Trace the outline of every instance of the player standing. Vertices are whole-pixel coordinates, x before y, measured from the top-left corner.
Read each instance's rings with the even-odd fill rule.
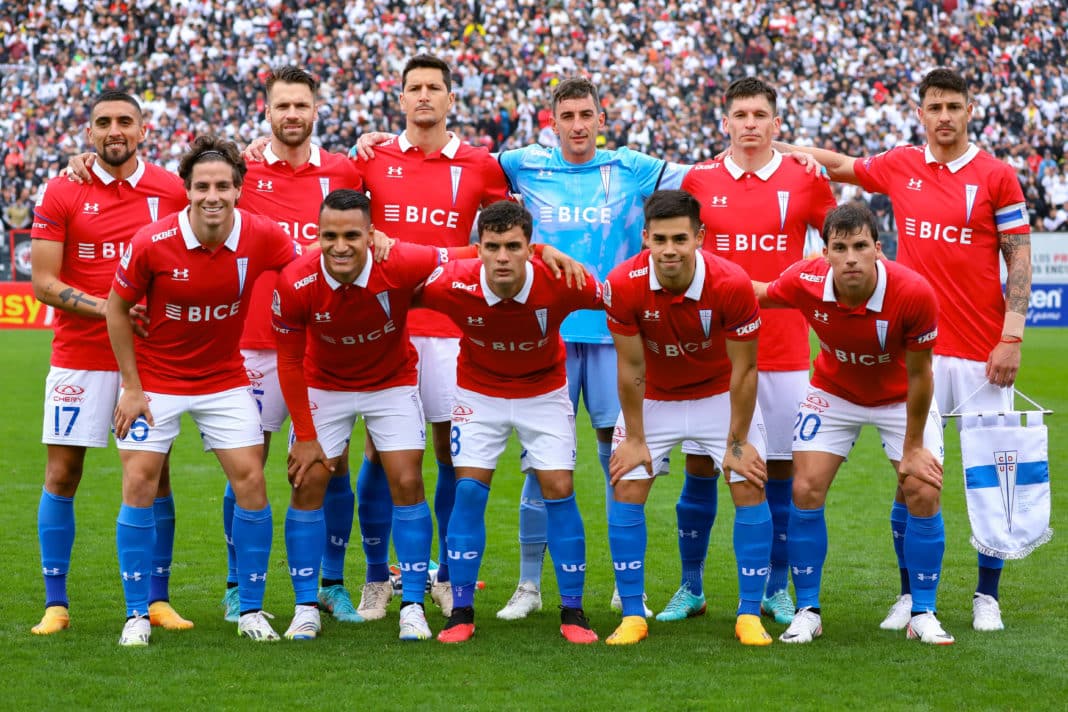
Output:
[[[929,138],[926,146],[902,146],[870,158],[854,158],[825,150],[798,147],[825,165],[832,180],[856,183],[868,191],[886,193],[892,201],[899,240],[898,261],[922,274],[938,290],[941,334],[934,351],[935,399],[943,413],[959,409],[991,411],[1011,410],[1031,287],[1030,229],[1025,200],[1013,169],[968,141],[968,123],[974,109],[965,79],[952,69],[938,68],[925,75],[918,88],[920,106],[916,110]],[[1004,560],[978,553],[978,581],[973,600],[973,628],[982,632],[1003,629],[998,590]],[[904,567],[906,512],[900,492],[891,513],[891,526],[902,577],[902,591],[881,627],[896,630],[907,626],[909,609],[916,609]],[[1004,295],[1000,284],[999,253],[1005,258],[1008,276]]]
[[[779,638],[786,643],[808,643],[823,633],[819,594],[828,545],[824,506],[829,487],[865,424],[876,425],[908,507],[904,557],[913,596],[907,637],[942,646],[955,642],[936,618],[936,597],[945,546],[945,533],[940,507],[942,480],[942,436],[935,402],[930,352],[938,335],[936,297],[929,283],[912,270],[882,258],[876,222],[869,209],[850,202],[829,213],[823,231],[824,257],[798,262],[772,283],[753,283],[762,305],[798,307],[815,331],[821,345],[810,387],[801,406],[794,432],[795,476],[788,534],[789,556],[799,607],[789,628]]]
[[[119,373],[106,335],[105,302],[120,256],[134,233],[141,227],[186,205],[186,196],[178,178],[139,159],[138,150],[147,133],[139,104],[129,93],[107,90],[96,97],[90,108],[90,123],[85,132],[102,160],[93,169],[98,180],[85,186],[61,177],[50,180],[36,206],[32,231],[32,277],[36,298],[57,309],[50,370],[46,383],[43,436],[48,451],[44,486],[38,510],[38,529],[45,585],[46,611],[33,633],[45,636],[69,627],[69,601],[66,584],[75,532],[73,499],[82,478],[86,447],[106,447],[119,386]],[[155,523],[155,548],[152,553],[148,612],[153,624],[172,629],[188,629],[194,625],[177,614],[167,601],[174,532],[174,505],[166,461],[152,504]]]
[[[239,328],[247,310],[251,285],[263,271],[279,269],[293,259],[295,245],[276,223],[234,208],[240,196],[245,167],[233,143],[203,135],[183,157],[178,171],[186,186],[190,206],[138,231],[121,258],[107,306],[108,332],[124,385],[113,418],[123,469],[123,502],[117,521],[117,550],[128,614],[119,645],[147,646],[151,631],[145,615],[149,594],[148,572],[155,523],[152,505],[164,459],[178,433],[182,413],[191,413],[207,449],[213,449],[236,495],[233,535],[237,558],[240,603],[239,634],[262,642],[279,639],[261,608],[272,538],[272,519],[263,476],[261,424],[239,351]],[[151,338],[137,340],[125,313],[144,297],[152,331]]]
[[[606,642],[613,645],[635,644],[649,635],[642,604],[646,542],[645,505],[654,480],[653,468],[679,441],[690,440],[724,469],[736,507],[734,537],[740,593],[735,633],[743,644],[762,646],[772,642],[760,621],[760,603],[767,575],[772,541],[771,513],[764,495],[766,443],[757,398],[757,335],[762,322],[749,278],[740,267],[701,249],[704,236],[698,200],[683,190],[667,190],[654,193],[645,203],[644,241],[648,249],[623,262],[609,273],[605,289],[605,303],[618,357],[618,389],[622,410],[616,426],[611,466],[614,496],[609,515],[609,540],[616,580],[623,607],[623,621]]]
[[[835,202],[827,181],[793,160],[786,160],[772,145],[780,126],[776,90],[758,78],[748,77],[731,82],[724,96],[723,129],[730,138],[730,152],[725,158],[695,165],[682,181],[682,187],[701,202],[701,219],[707,232],[704,248],[743,267],[752,279],[769,281],[804,256],[805,237],[809,226],[819,230]],[[770,573],[760,609],[780,623],[789,624],[795,609],[789,593],[786,530],[789,518],[793,470],[791,436],[798,406],[808,385],[809,331],[801,312],[781,309],[762,314],[762,329],[775,337],[762,340],[758,352],[758,400],[768,439],[766,495],[774,528]],[[683,443],[687,473],[676,508],[683,582],[657,620],[679,620],[704,613],[703,568],[717,506],[716,472],[714,462],[689,443]]]

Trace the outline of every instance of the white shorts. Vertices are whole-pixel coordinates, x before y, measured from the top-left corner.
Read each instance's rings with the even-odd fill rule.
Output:
[[[574,470],[576,458],[575,417],[566,385],[551,392],[528,398],[513,398],[495,397],[457,388],[455,405],[452,412],[451,451],[454,467],[468,467],[494,470],[511,433],[514,428],[523,451],[521,470]]]
[[[433,423],[450,421],[452,409],[455,400],[456,382],[456,368],[459,352],[459,338],[413,336],[409,339],[418,353],[419,391],[422,402],[426,420]]]
[[[680,401],[645,400],[643,404],[643,417],[647,447],[654,463],[660,463],[667,457],[673,447],[683,441],[689,441],[691,454],[710,456],[718,467],[722,467],[726,448],[730,421],[730,393],[726,392],[705,398]],[[765,431],[759,403],[755,408],[747,438],[765,459],[767,449]],[[613,451],[626,436],[625,424],[621,412],[613,434]],[[621,477],[626,480],[637,480],[651,478],[644,468],[640,466]],[[731,473],[729,483],[745,481],[743,476]],[[656,470],[655,477],[668,472],[661,467]]]
[[[106,447],[112,427],[114,411],[119,391],[119,371],[93,371],[51,367],[46,379],[42,433],[42,443],[78,447]]]
[[[248,387],[239,387],[216,393],[199,395],[180,395],[145,392],[155,425],[150,427],[143,417],[136,419],[125,438],[116,441],[119,450],[133,450],[166,453],[179,434],[182,414],[188,412],[199,430],[205,450],[223,450],[262,445],[263,437],[256,402]]]
[[[319,442],[329,459],[341,455],[350,439],[354,427],[359,417],[363,416],[367,429],[378,451],[421,450],[425,449],[425,431],[422,409],[417,386],[401,386],[377,391],[355,392],[326,390],[313,388],[308,389],[312,415]]]
[[[935,399],[942,413],[970,413],[996,411],[1008,411],[1013,409],[1014,391],[1013,387],[1001,388],[990,383],[985,375],[986,362],[953,357],[934,355],[933,360]],[[958,418],[958,428],[962,422]]]
[[[861,406],[819,389],[810,386],[796,418],[793,446],[794,452],[824,452],[847,457],[864,425],[871,424],[877,428],[885,452],[890,460],[897,461],[901,459],[906,426],[906,402],[880,406]],[[937,404],[933,399],[923,434],[924,446],[941,462],[944,457],[942,431]]]
[[[767,460],[778,461],[792,461],[792,446],[793,430],[798,410],[798,406],[805,394],[809,384],[809,373],[805,371],[760,371],[759,375],[757,396],[765,427],[767,442]],[[704,454],[700,447],[692,441],[683,441],[682,452],[686,454]]]
[[[269,349],[241,349],[244,360],[244,366],[250,382],[252,393],[258,405],[263,430],[269,432],[278,432],[289,413],[280,389],[277,366],[277,351]]]

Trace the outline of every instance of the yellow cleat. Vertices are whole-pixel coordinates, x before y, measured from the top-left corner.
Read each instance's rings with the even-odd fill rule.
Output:
[[[644,617],[640,616],[627,616],[622,619],[620,624],[617,628],[605,641],[608,645],[630,645],[635,644],[648,637],[648,625]]]
[[[756,646],[764,646],[771,645],[773,641],[772,637],[766,632],[758,615],[739,615],[736,620],[735,635],[743,645]]]
[[[178,614],[168,601],[157,601],[149,605],[149,619],[152,626],[157,626],[169,630],[186,630],[191,629],[195,626],[193,622],[184,618]]]
[[[70,623],[69,611],[66,606],[57,605],[47,607],[41,621],[30,630],[34,635],[50,635],[68,628]]]

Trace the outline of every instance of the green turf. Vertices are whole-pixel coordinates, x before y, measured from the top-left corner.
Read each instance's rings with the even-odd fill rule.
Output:
[[[724,487],[706,575],[708,615],[682,623],[652,623],[649,641],[626,649],[569,646],[558,636],[555,585],[547,574],[545,610],[524,621],[503,623],[492,615],[511,595],[517,574],[516,511],[519,489],[515,446],[510,447],[493,490],[488,513],[488,549],[481,575],[488,587],[477,595],[478,631],[474,641],[459,647],[398,642],[395,602],[386,621],[347,627],[326,619],[323,638],[313,642],[260,645],[236,638],[236,626],[223,623],[219,607],[226,567],[220,516],[223,479],[212,457],[199,451],[198,440],[188,427],[172,458],[179,527],[171,588],[173,603],[198,626],[186,633],[155,632],[149,649],[125,650],[116,645],[124,611],[115,555],[114,521],[121,495],[116,451],[91,451],[77,503],[78,531],[70,580],[73,625],[63,634],[41,639],[27,632],[40,616],[43,599],[35,521],[46,451],[39,443],[42,386],[47,367],[48,333],[6,331],[0,339],[0,439],[4,477],[0,495],[0,670],[7,685],[0,699],[2,709],[200,709],[204,708],[589,709],[1064,709],[1068,689],[1061,647],[1068,638],[1063,532],[1024,561],[1008,563],[1001,587],[1007,631],[981,635],[970,630],[970,597],[975,581],[975,554],[968,542],[956,435],[948,435],[945,505],[948,541],[939,615],[958,643],[946,649],[920,645],[877,626],[897,590],[897,572],[887,525],[894,478],[870,432],[861,440],[831,492],[827,510],[831,547],[824,578],[824,637],[810,646],[745,649],[734,641],[732,623],[737,593],[731,540],[732,510]],[[1060,414],[1049,419],[1054,493],[1053,528],[1065,530],[1066,489],[1056,481],[1068,457],[1063,418],[1068,417],[1068,384],[1061,359],[1068,336],[1066,330],[1029,330],[1020,387]],[[607,607],[612,584],[605,525],[603,485],[584,415],[576,486],[588,537],[587,613],[603,639],[619,620]],[[658,483],[650,500],[647,587],[651,607],[659,611],[678,585],[674,508],[682,462],[676,457],[673,477]],[[292,594],[285,567],[282,525],[288,495],[282,451],[275,449],[267,475],[275,516],[275,542],[266,605],[283,631],[292,612]],[[355,545],[348,566],[350,583],[362,582],[361,554]],[[431,626],[439,630],[442,620],[430,606]],[[783,627],[768,623],[775,636]]]

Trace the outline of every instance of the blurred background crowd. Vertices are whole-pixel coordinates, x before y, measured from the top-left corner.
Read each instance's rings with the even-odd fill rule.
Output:
[[[347,151],[363,131],[400,131],[404,122],[396,100],[403,63],[416,52],[435,53],[453,66],[456,103],[449,126],[468,141],[497,151],[534,142],[551,143],[548,98],[560,77],[587,73],[600,88],[608,122],[602,138],[604,147],[627,146],[685,164],[710,158],[726,145],[719,126],[721,92],[734,77],[757,74],[779,88],[783,140],[820,145],[856,155],[874,153],[901,143],[924,143],[915,111],[915,86],[926,71],[942,64],[966,74],[974,91],[973,141],[1016,167],[1037,230],[1068,230],[1068,183],[1064,157],[1068,146],[1068,2],[959,0],[801,0],[794,2],[703,0],[630,1],[518,0],[388,2],[321,0],[266,0],[255,5],[234,0],[126,0],[4,0],[0,8],[0,217],[8,229],[29,226],[36,190],[65,165],[68,155],[85,150],[88,103],[103,88],[124,88],[142,99],[149,129],[144,156],[172,169],[195,135],[219,131],[243,144],[265,134],[263,80],[271,67],[288,62],[306,67],[323,81],[316,141],[332,150]],[[890,203],[849,186],[835,186],[839,199],[862,198],[890,225]]]

